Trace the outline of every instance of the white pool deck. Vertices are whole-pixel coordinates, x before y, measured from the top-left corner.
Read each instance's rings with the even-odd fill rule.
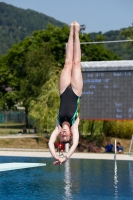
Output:
[[[26,157],[36,157],[47,158],[51,158],[51,155],[48,149],[43,150],[39,149],[15,149],[11,148],[11,149],[4,148],[0,148],[0,156],[9,156]],[[104,153],[81,153],[75,152],[71,157],[71,159],[93,159],[110,160],[114,160],[114,154]],[[128,153],[124,153],[126,154],[116,154],[116,160],[122,160],[133,161],[133,155],[128,155]]]

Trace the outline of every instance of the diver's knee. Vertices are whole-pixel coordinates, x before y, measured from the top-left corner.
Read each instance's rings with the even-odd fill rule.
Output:
[[[65,58],[65,65],[72,65],[72,60],[71,60],[67,58],[66,60]]]
[[[77,59],[73,61],[73,66],[76,67],[80,67],[80,60]]]

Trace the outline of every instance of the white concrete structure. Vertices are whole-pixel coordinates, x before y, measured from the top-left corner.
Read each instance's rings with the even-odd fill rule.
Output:
[[[22,149],[14,150],[16,149],[8,150],[2,150],[1,148],[0,152],[0,156],[11,156],[22,157],[20,156],[25,157],[38,157],[47,158],[51,158],[51,155],[49,151],[48,150],[46,151],[36,150],[35,152],[34,148],[32,151],[32,149],[28,149],[27,151],[24,149],[20,150]],[[93,159],[110,160],[114,160],[114,154],[112,153],[79,153],[75,152],[71,157],[70,159]],[[133,155],[123,154],[116,154],[116,160],[122,160],[133,161]]]
[[[122,70],[133,70],[133,60],[116,60],[114,61],[93,61],[81,62],[81,65],[82,71],[115,71],[119,70],[117,71]]]

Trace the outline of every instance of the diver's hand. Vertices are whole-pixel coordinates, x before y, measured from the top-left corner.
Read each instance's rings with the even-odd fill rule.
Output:
[[[64,164],[67,160],[67,158],[65,157],[61,158],[57,158],[59,159],[54,162],[53,161],[53,165],[60,165]]]
[[[54,163],[53,161],[53,165],[60,165],[60,162],[59,161],[55,161]]]

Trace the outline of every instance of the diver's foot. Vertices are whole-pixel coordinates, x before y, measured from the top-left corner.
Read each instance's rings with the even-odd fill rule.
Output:
[[[75,30],[75,22],[72,22],[70,25],[70,34],[74,36]]]
[[[75,27],[75,33],[79,33],[80,29],[80,27],[79,23],[75,21],[74,24],[75,24],[74,29]]]

